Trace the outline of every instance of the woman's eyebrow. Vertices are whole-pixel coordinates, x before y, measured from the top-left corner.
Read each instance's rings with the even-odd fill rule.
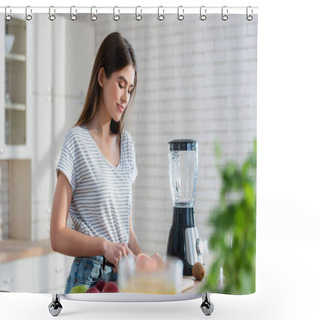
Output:
[[[118,78],[119,80],[123,80],[127,85],[128,83],[128,82],[124,76],[119,76]],[[131,84],[130,87],[133,87],[135,85]]]

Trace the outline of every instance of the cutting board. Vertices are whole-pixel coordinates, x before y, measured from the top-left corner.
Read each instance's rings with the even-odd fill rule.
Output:
[[[181,288],[181,292],[185,292],[187,290],[191,289],[194,285],[194,280],[190,279],[183,279],[182,282]]]

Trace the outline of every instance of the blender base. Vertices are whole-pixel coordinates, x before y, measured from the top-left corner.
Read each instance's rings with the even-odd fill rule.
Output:
[[[200,251],[199,245],[200,241],[199,234],[195,225],[194,211],[194,207],[173,207],[173,219],[172,224],[169,235],[167,247],[167,255],[170,256],[176,257],[182,260],[184,266],[183,269],[183,276],[192,276],[192,269],[193,265],[197,262],[203,263],[203,259]]]

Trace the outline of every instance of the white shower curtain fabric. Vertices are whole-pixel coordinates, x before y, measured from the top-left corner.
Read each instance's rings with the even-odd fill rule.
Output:
[[[102,41],[108,34],[117,31],[130,42],[135,52],[137,63],[137,84],[134,102],[125,118],[124,128],[131,135],[134,146],[138,175],[132,187],[132,221],[137,238],[144,253],[151,256],[156,251],[163,259],[167,253],[168,238],[173,218],[173,206],[169,183],[168,142],[177,139],[192,139],[198,142],[198,169],[194,208],[195,223],[202,242],[203,265],[205,274],[201,281],[189,276],[198,292],[215,292],[233,294],[247,294],[255,291],[256,196],[257,92],[257,38],[258,16],[254,15],[253,21],[247,21],[244,14],[230,15],[227,21],[223,21],[220,15],[209,15],[205,21],[201,21],[198,14],[187,15],[180,22],[175,15],[166,15],[164,21],[159,21],[155,15],[144,15],[140,22],[132,16],[123,15],[119,21],[114,21],[110,15],[100,15],[95,22],[79,14],[76,21],[71,21],[69,16],[58,15],[55,21],[49,21],[46,14],[37,14],[28,23],[28,45],[32,45],[27,78],[33,91],[27,93],[33,103],[28,109],[32,114],[34,126],[31,137],[33,141],[32,161],[37,168],[36,181],[46,191],[35,195],[32,208],[35,219],[32,227],[36,230],[49,215],[41,209],[52,205],[56,175],[55,170],[66,134],[79,118],[84,103],[95,55]],[[33,242],[49,239],[48,233],[33,232]],[[66,273],[60,288],[66,281]]]

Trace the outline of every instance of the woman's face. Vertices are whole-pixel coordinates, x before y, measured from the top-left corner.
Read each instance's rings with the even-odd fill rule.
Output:
[[[101,88],[100,103],[100,107],[102,107],[113,120],[117,122],[120,121],[121,117],[127,106],[130,100],[131,93],[134,87],[135,68],[131,65],[129,65],[118,71],[112,73],[111,77],[107,79],[105,72],[103,68],[100,69],[98,77],[99,84]]]

